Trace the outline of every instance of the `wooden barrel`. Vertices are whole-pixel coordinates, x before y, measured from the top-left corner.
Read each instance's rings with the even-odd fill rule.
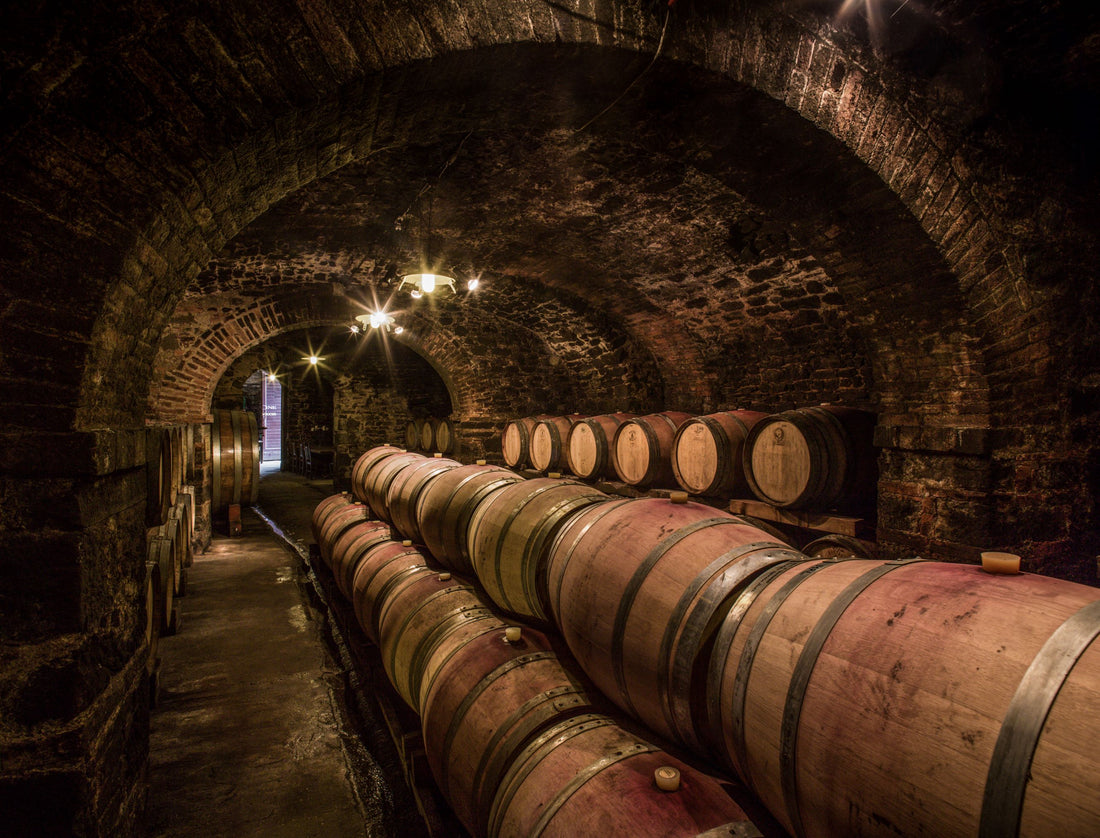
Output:
[[[1100,822],[1100,801],[1095,784],[1100,772],[1100,718],[1089,710],[1100,704],[1100,590],[1042,576],[986,574],[976,566],[927,562],[849,560],[811,560],[760,578],[731,609],[715,640],[707,690],[717,713],[713,738],[722,744],[726,760],[792,835],[935,836],[1092,835]]]
[[[367,492],[366,477],[371,468],[385,458],[406,452],[402,449],[388,444],[374,447],[363,453],[357,460],[353,467],[351,477],[351,489],[355,499],[362,503],[369,503]]]
[[[433,434],[433,451],[444,454],[453,453],[455,444],[455,435],[453,423],[447,418],[439,418],[436,422]]]
[[[656,487],[672,487],[676,485],[671,463],[673,444],[677,429],[692,416],[687,413],[667,411],[634,418],[626,421],[617,429],[613,441],[614,459],[613,463],[618,477],[627,484],[641,488]]]
[[[177,484],[173,468],[172,438],[169,429],[159,428],[146,430],[146,526],[155,526],[163,524],[176,499]]]
[[[545,575],[548,553],[554,536],[571,515],[586,507],[609,500],[606,494],[579,481],[537,478],[506,486],[492,494],[473,511],[468,528],[468,542],[472,563],[481,585],[496,604],[508,612],[530,620],[550,621],[550,613],[546,606]]]
[[[424,491],[432,481],[444,473],[461,465],[456,461],[445,458],[427,458],[416,462],[400,470],[393,478],[388,489],[386,503],[393,525],[403,537],[419,543],[423,540],[417,517],[417,508]]]
[[[876,554],[875,543],[840,534],[828,534],[813,540],[802,547],[802,552],[811,557],[818,558],[846,558],[850,557],[866,559],[874,559]]]
[[[424,420],[420,419],[413,419],[406,424],[405,433],[405,448],[408,450],[414,450],[420,447],[421,432]]]
[[[321,529],[327,517],[339,509],[355,503],[356,499],[346,492],[331,495],[320,501],[314,509],[311,516],[311,531],[314,543],[319,545]]]
[[[759,835],[744,812],[717,781],[620,727],[613,718],[598,714],[583,714],[558,722],[541,733],[523,749],[506,771],[492,805],[487,834],[495,836],[540,836],[544,838],[575,838],[579,836],[672,836],[677,837]],[[677,790],[664,792],[656,783],[657,771],[664,777],[678,777]]]
[[[363,520],[344,530],[332,545],[330,552],[332,570],[338,589],[345,598],[351,601],[353,597],[353,581],[360,562],[368,551],[374,547],[394,541],[394,533],[392,527],[384,522],[373,520]]]
[[[182,568],[184,573],[193,563],[193,518],[189,501],[191,495],[178,494],[176,503],[169,512],[167,524],[174,519],[176,523],[178,543],[181,554]],[[189,500],[184,500],[185,496]]]
[[[530,437],[537,422],[548,417],[544,415],[534,417],[525,417],[513,420],[507,423],[503,431],[501,440],[503,460],[509,468],[522,469],[529,463],[529,451]]]
[[[426,572],[438,572],[428,567],[428,557],[421,551],[407,542],[390,541],[370,546],[361,553],[355,572],[352,585],[352,603],[359,625],[371,640],[378,644],[380,615],[389,591],[405,577]]]
[[[467,536],[470,519],[475,509],[488,497],[505,486],[522,481],[521,477],[508,469],[486,465],[464,465],[439,475],[423,492],[417,507],[418,525],[425,545],[435,558],[444,565],[461,573],[474,574],[474,568],[470,558]]]
[[[425,459],[422,455],[410,452],[393,455],[379,460],[366,471],[363,477],[364,488],[368,504],[376,517],[391,523],[391,517],[388,504],[389,490],[391,484],[398,474],[405,468],[421,462]]]
[[[454,813],[473,835],[486,835],[492,802],[504,775],[528,742],[546,727],[576,715],[602,709],[605,703],[560,656],[548,636],[526,626],[514,641],[506,640],[505,627],[484,621],[481,630],[446,648],[441,645],[428,661],[422,684],[421,724],[429,766],[444,797],[451,802]]]
[[[572,425],[585,417],[578,415],[545,417],[536,421],[530,433],[528,452],[528,461],[534,470],[543,472],[563,470],[566,466],[566,440]]]
[[[613,413],[580,419],[570,427],[566,443],[566,458],[568,469],[575,475],[583,479],[612,478],[616,476],[614,462],[612,442],[615,432],[624,421],[634,418],[634,414],[622,413]]]
[[[835,506],[852,509],[873,505],[877,488],[877,469],[873,444],[875,415],[866,411],[826,405],[783,412],[761,419],[750,431],[743,450],[743,464],[747,483],[755,496],[777,507],[827,509]]]
[[[178,609],[175,602],[175,591],[178,583],[174,581],[177,574],[175,546],[169,539],[154,535],[148,539],[146,562],[155,564],[159,571],[157,578],[159,583],[156,595],[160,636],[170,636],[175,634],[178,626]]]
[[[690,494],[709,496],[746,497],[750,491],[744,474],[743,451],[745,441],[751,428],[768,414],[754,411],[734,410],[690,418],[679,427],[674,438],[671,465],[677,483]]]
[[[260,463],[259,434],[256,418],[251,412],[235,410],[214,410],[211,434],[212,446],[212,512],[217,513],[225,510],[231,505],[250,505],[255,503],[259,496],[259,467]]]
[[[608,698],[656,732],[704,752],[709,730],[698,724],[696,707],[703,699],[701,671],[705,672],[712,635],[732,597],[757,574],[777,563],[806,558],[760,530],[720,510],[697,503],[675,503],[658,497],[612,501],[580,510],[565,524],[551,549],[546,578],[549,609],[580,666]]]
[[[161,608],[163,608],[161,589],[162,583],[159,562],[147,559],[144,581],[144,637],[148,652],[146,667],[146,673],[152,676],[159,664],[158,656],[159,642],[162,626]]]
[[[192,485],[185,485],[180,487],[177,497],[177,506],[181,507],[181,518],[186,518],[191,547],[188,551],[186,566],[191,566],[193,558],[193,550],[195,538],[196,506],[196,488]]]
[[[485,623],[500,627],[504,625],[487,606],[487,602],[479,596],[473,585],[450,573],[437,571],[411,575],[390,589],[379,611],[379,645],[385,670],[396,691],[412,709],[419,710],[422,683],[428,658],[449,633],[472,622]]]
[[[172,554],[172,575],[168,578],[172,582],[174,595],[177,598],[185,595],[187,578],[186,557],[189,545],[185,545],[184,538],[179,518],[170,514],[165,523],[153,529],[150,534],[152,538],[161,539],[169,544]]]
[[[321,557],[326,566],[332,568],[332,551],[334,546],[344,533],[363,522],[372,521],[374,517],[370,508],[364,504],[355,502],[334,508],[325,518],[319,532],[318,545]]]

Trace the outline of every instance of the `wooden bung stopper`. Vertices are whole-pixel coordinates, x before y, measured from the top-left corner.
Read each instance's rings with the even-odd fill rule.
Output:
[[[687,503],[689,497],[687,492],[681,491],[671,491],[668,499],[673,503],[680,504]]]
[[[433,454],[434,459],[435,458],[442,458],[443,454],[441,452],[437,452]]]
[[[560,479],[563,475],[559,472],[551,472],[546,476],[553,479]]]
[[[669,792],[678,791],[680,784],[680,773],[676,768],[669,766],[663,766],[656,769],[654,773],[656,784],[659,789],[663,791]]]
[[[452,577],[451,573],[447,572],[442,572],[438,574],[438,579],[441,581],[449,581]]]
[[[411,540],[404,540],[401,542],[403,547],[411,547],[413,543]]]
[[[517,642],[520,640],[522,633],[521,627],[517,626],[509,626],[505,628],[505,638],[506,642],[513,643]]]
[[[486,465],[486,460],[482,459],[478,459],[477,461],[476,459],[476,465]]]

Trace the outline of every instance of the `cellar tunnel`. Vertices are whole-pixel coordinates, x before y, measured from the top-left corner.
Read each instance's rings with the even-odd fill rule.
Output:
[[[1027,572],[1095,587],[1100,549],[1100,311],[1096,288],[1100,13],[1083,4],[881,0],[748,3],[644,0],[373,3],[345,0],[265,5],[234,1],[177,6],[127,2],[78,11],[55,3],[11,10],[3,37],[3,299],[0,334],[5,389],[0,624],[3,630],[0,804],[51,799],[73,835],[130,834],[141,824],[148,742],[143,597],[158,445],[165,434],[189,441],[198,551],[227,526],[212,496],[211,420],[245,405],[245,383],[258,369],[276,376],[284,388],[283,451],[310,442],[331,450],[331,491],[348,491],[357,459],[371,447],[400,442],[410,421],[448,420],[455,460],[503,464],[502,429],[517,417],[747,410],[771,413],[836,404],[871,413],[877,480],[862,536],[882,559],[977,564],[984,550],[1018,553]],[[427,270],[454,277],[453,285],[414,296],[404,277]]]

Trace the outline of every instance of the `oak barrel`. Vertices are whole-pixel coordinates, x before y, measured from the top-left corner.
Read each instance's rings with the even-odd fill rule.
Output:
[[[529,463],[529,447],[531,434],[537,421],[547,418],[544,414],[536,417],[525,417],[509,421],[503,430],[501,440],[503,460],[509,468],[522,469]]]
[[[506,486],[490,496],[473,510],[468,527],[468,542],[471,561],[481,585],[496,604],[509,613],[537,621],[549,621],[550,615],[545,603],[545,571],[549,548],[556,533],[569,517],[585,507],[608,500],[607,494],[578,481],[536,478]]]
[[[410,452],[396,454],[379,460],[369,467],[363,475],[363,485],[368,504],[376,517],[387,522],[392,521],[388,505],[389,489],[393,481],[402,470],[426,459],[422,455]]]
[[[673,411],[666,411],[627,420],[618,428],[613,439],[614,465],[618,477],[627,484],[641,488],[655,487],[671,487],[676,485],[671,463],[672,450],[676,432],[681,425],[691,418],[691,414]]]
[[[871,542],[841,534],[830,533],[810,541],[801,548],[805,555],[816,558],[842,558],[851,557],[867,559],[872,559],[876,557],[876,545]]]
[[[564,526],[551,547],[546,576],[548,606],[563,636],[583,670],[608,698],[654,731],[702,751],[709,732],[699,722],[694,706],[703,701],[709,644],[731,598],[756,575],[776,563],[805,558],[766,533],[725,512],[698,503],[676,503],[660,498],[614,500],[578,511]]]
[[[726,761],[792,835],[898,835],[1091,835],[1100,823],[1100,800],[1094,785],[1100,773],[1100,725],[1094,712],[1100,693],[1100,590],[1037,575],[991,575],[972,565],[832,559],[781,567],[744,591],[716,635],[707,690],[716,713],[713,739],[722,744]]]
[[[574,666],[562,660],[549,637],[526,626],[517,640],[507,640],[504,626],[485,622],[484,628],[449,648],[439,647],[429,660],[423,677],[421,715],[427,761],[440,789],[459,819],[473,835],[486,835],[492,802],[503,776],[529,741],[550,725],[579,714],[603,709],[605,701],[585,684]]]
[[[159,622],[159,634],[165,636],[170,636],[176,633],[175,617],[178,613],[175,608],[175,592],[177,584],[174,580],[177,574],[175,546],[169,539],[157,536],[149,537],[146,558],[147,564],[155,564],[157,568],[156,611]]]
[[[445,454],[454,452],[455,438],[454,426],[450,419],[446,418],[441,418],[436,421],[433,434],[433,444],[432,451]]]
[[[530,742],[514,761],[505,774],[492,806],[487,834],[515,838],[576,838],[580,836],[668,836],[672,838],[696,838],[700,836],[759,835],[744,813],[718,781],[688,766],[649,742],[623,729],[612,718],[598,714],[583,714],[555,723]],[[667,774],[670,770],[679,774],[679,787],[674,791],[662,791],[655,782],[655,773],[660,770]]]
[[[371,468],[382,460],[395,455],[405,453],[404,449],[389,445],[381,445],[372,448],[362,454],[356,461],[353,467],[351,477],[351,489],[355,499],[363,503],[368,503],[366,480],[367,475]]]
[[[569,471],[583,479],[615,478],[615,473],[612,442],[615,432],[624,421],[634,418],[634,414],[624,413],[614,413],[583,418],[570,427],[566,443],[566,460]]]
[[[379,619],[389,591],[403,579],[414,574],[437,572],[428,567],[428,557],[416,547],[395,541],[388,541],[367,547],[360,555],[353,578],[351,599],[358,623],[369,638],[377,644],[379,635]]]
[[[693,495],[743,497],[750,492],[744,473],[743,450],[745,441],[751,428],[768,414],[756,411],[734,410],[690,418],[679,427],[674,438],[671,463],[676,481],[683,489]]]
[[[259,496],[259,467],[260,463],[259,434],[256,418],[251,412],[236,410],[214,410],[211,434],[212,448],[212,512],[217,513],[225,510],[231,505],[250,505],[255,503]]]
[[[383,522],[374,520],[362,520],[345,529],[332,544],[329,551],[331,559],[330,564],[339,591],[351,602],[353,596],[353,582],[359,563],[371,548],[393,541],[394,532],[391,526]]]
[[[530,433],[528,461],[534,470],[543,472],[563,470],[566,465],[566,440],[572,426],[585,417],[578,415],[545,417],[536,421]]]
[[[418,543],[423,540],[417,517],[417,508],[425,490],[433,481],[444,473],[461,465],[456,460],[434,457],[420,460],[400,470],[393,478],[387,491],[386,505],[389,511],[390,519],[396,529],[406,538]]]
[[[334,508],[325,516],[319,530],[318,547],[322,559],[326,566],[332,568],[332,548],[343,534],[360,523],[374,519],[370,508],[364,504],[355,502]]]
[[[163,523],[175,502],[179,475],[174,469],[173,436],[170,429],[159,428],[146,430],[146,526],[155,526]]]
[[[421,433],[424,420],[420,419],[415,419],[409,421],[406,425],[404,438],[406,450],[414,450],[420,447]]]
[[[319,545],[321,529],[327,517],[339,509],[357,502],[349,493],[343,492],[326,497],[315,506],[311,516],[311,531],[314,543]]]
[[[759,421],[750,430],[743,449],[743,465],[748,486],[756,497],[778,507],[809,509],[825,509],[835,507],[858,509],[873,505],[877,488],[876,453],[873,444],[875,414],[852,408],[824,405],[774,414]]]
[[[495,492],[510,484],[520,482],[524,479],[510,470],[495,466],[474,464],[461,466],[439,475],[423,492],[417,507],[418,524],[425,546],[439,562],[461,573],[474,574],[474,568],[470,558],[467,535],[470,518],[478,505]]]

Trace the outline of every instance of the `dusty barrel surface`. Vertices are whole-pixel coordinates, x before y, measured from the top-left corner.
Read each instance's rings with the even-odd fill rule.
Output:
[[[1088,835],[1100,824],[1100,801],[1093,782],[1100,772],[1100,721],[1084,709],[1100,702],[1100,590],[1030,574],[998,576],[968,565],[833,559],[775,568],[743,592],[716,636],[708,682],[716,741],[722,742],[727,762],[792,834],[881,836],[902,834],[947,836]]]
[[[256,418],[251,412],[241,411],[214,410],[211,433],[212,451],[211,457],[212,473],[212,511],[217,512],[227,509],[231,505],[250,505],[255,503],[259,496],[259,467],[260,463],[259,434]]]
[[[403,449],[388,445],[382,445],[370,449],[362,454],[357,460],[353,467],[351,475],[351,491],[357,501],[368,504],[367,485],[367,476],[372,467],[382,460],[395,455],[405,453]]]
[[[418,525],[425,544],[434,557],[445,566],[462,573],[474,574],[474,567],[470,558],[467,536],[470,519],[478,505],[495,492],[510,484],[521,482],[523,478],[509,470],[494,465],[462,465],[439,475],[423,492],[417,507]]]
[[[671,462],[676,481],[684,490],[697,495],[709,495],[746,496],[749,492],[743,465],[743,452],[745,441],[752,427],[768,414],[743,409],[693,417],[679,427],[674,438]]]
[[[393,541],[394,534],[391,526],[383,522],[374,520],[360,520],[343,530],[330,547],[330,565],[339,591],[350,601],[353,597],[353,588],[354,578],[360,562],[370,549]]]
[[[421,712],[424,739],[429,765],[442,793],[450,801],[457,816],[475,836],[486,834],[491,805],[504,774],[531,739],[550,725],[573,716],[603,708],[604,702],[560,656],[546,635],[525,626],[517,639],[508,641],[504,626],[487,625],[485,629],[448,649],[439,649],[431,658],[425,671]]]
[[[632,414],[622,412],[582,418],[571,426],[566,442],[566,459],[569,470],[582,479],[614,478],[616,474],[614,466],[614,453],[612,441],[619,426],[625,421],[636,417]]]
[[[682,763],[654,745],[627,732],[611,718],[597,714],[582,714],[554,724],[529,743],[506,772],[492,806],[488,834],[496,836],[533,836],[554,837],[642,835],[693,838],[703,835],[758,835],[742,809],[727,794],[718,781]],[[678,774],[679,784],[675,792],[659,789],[655,781],[657,772]]]
[[[417,513],[417,509],[424,492],[431,482],[447,471],[459,467],[461,463],[447,458],[429,458],[414,462],[396,473],[389,485],[386,503],[392,524],[406,538],[419,543],[422,539]]]
[[[676,485],[671,463],[673,444],[678,428],[692,416],[687,413],[672,411],[667,411],[626,420],[617,430],[613,442],[615,471],[621,480],[630,485],[643,488],[654,486],[669,487]]]
[[[585,507],[608,500],[608,495],[579,481],[537,478],[506,486],[490,496],[473,511],[468,528],[469,549],[473,567],[482,586],[496,604],[509,613],[537,621],[549,621],[550,615],[546,607],[545,576],[548,552],[555,535],[569,517]]]
[[[714,632],[735,592],[773,564],[805,558],[768,534],[728,514],[703,505],[652,498],[613,501],[581,510],[566,523],[551,548],[547,574],[548,604],[558,627],[581,667],[610,700],[661,735],[675,739],[703,753],[708,733],[695,706],[706,697],[701,685]]]
[[[793,508],[829,508],[835,506],[854,509],[873,504],[877,487],[876,453],[873,444],[875,414],[857,409],[826,405],[783,412],[766,417],[752,427],[744,445],[743,462],[746,481],[755,496],[775,506]]]
[[[568,415],[543,418],[536,421],[530,433],[528,461],[534,470],[545,472],[563,469],[566,464],[566,441],[570,430],[575,423],[585,417],[577,415]]]

